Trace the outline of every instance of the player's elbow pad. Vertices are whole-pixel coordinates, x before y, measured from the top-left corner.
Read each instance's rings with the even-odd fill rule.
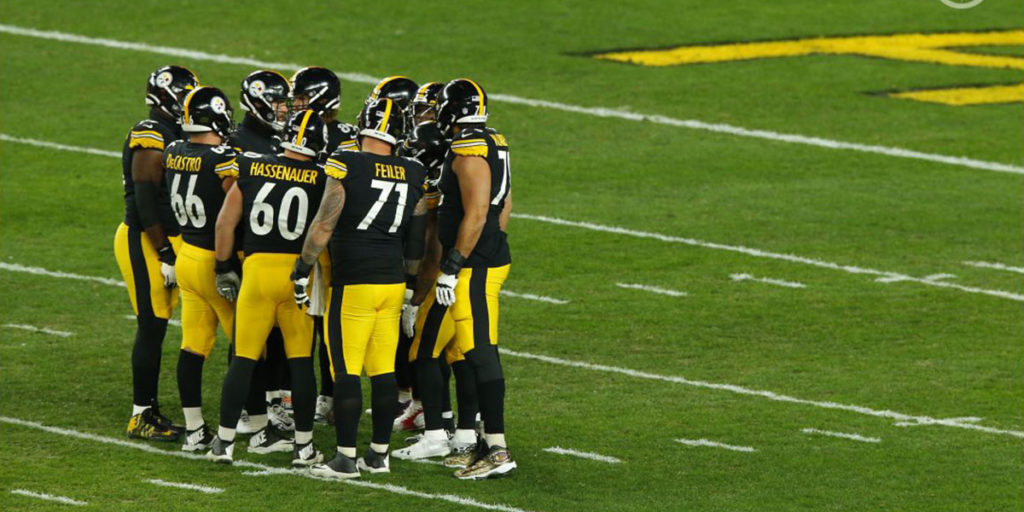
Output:
[[[405,236],[404,245],[404,256],[406,260],[418,260],[423,258],[425,251],[425,239],[427,220],[427,216],[425,215],[415,215],[411,217]]]
[[[147,228],[161,222],[159,214],[159,202],[160,188],[157,183],[142,181],[143,182],[136,181],[134,184],[135,200],[139,217],[143,228]]]

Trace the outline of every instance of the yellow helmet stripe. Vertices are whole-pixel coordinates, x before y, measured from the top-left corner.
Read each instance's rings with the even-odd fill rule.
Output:
[[[190,120],[189,109],[189,105],[192,98],[202,87],[194,90],[186,96],[185,101],[183,107],[183,125],[191,124]]]
[[[375,87],[372,92],[372,98],[376,100],[379,96],[380,90],[387,84],[397,79],[404,78],[408,78],[407,76],[397,75],[387,77],[379,82]]]
[[[304,141],[306,128],[309,120],[314,112],[311,110],[307,110],[302,119],[296,138],[295,145],[302,146]]]
[[[481,116],[486,114],[485,97],[484,93],[481,88],[476,82],[471,79],[464,79],[469,82],[475,88],[478,93],[479,101],[477,115],[481,115]]]
[[[389,120],[391,112],[393,102],[389,99],[385,99],[385,110],[384,115],[378,130],[383,133],[387,133],[387,127]]]

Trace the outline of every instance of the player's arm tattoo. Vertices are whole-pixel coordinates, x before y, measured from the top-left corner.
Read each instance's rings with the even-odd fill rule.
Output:
[[[345,189],[341,181],[333,178],[328,178],[318,211],[312,222],[304,242],[301,257],[304,262],[311,265],[315,262],[327,244],[334,230],[344,206],[345,198]]]

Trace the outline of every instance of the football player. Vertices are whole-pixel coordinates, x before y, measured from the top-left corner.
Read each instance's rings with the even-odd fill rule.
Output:
[[[327,127],[329,140],[326,149],[326,155],[331,154],[338,149],[358,151],[357,130],[355,126],[337,121],[337,113],[340,105],[341,93],[340,81],[335,73],[328,69],[320,67],[306,67],[297,71],[291,79],[292,86],[291,111],[311,109],[317,112]]]
[[[114,250],[119,269],[125,282],[137,323],[132,356],[133,408],[127,428],[128,437],[166,441],[175,441],[183,430],[161,414],[157,405],[161,349],[168,321],[178,299],[174,267],[176,256],[175,245],[180,243],[176,221],[170,207],[170,200],[163,174],[163,151],[168,144],[181,138],[178,122],[181,111],[181,99],[198,85],[197,76],[190,70],[177,66],[163,66],[151,73],[147,81],[146,102],[150,109],[148,118],[135,124],[130,131],[123,145],[122,167],[125,205],[125,217],[115,233]]]
[[[295,434],[294,443],[287,439],[267,439],[259,434],[250,438],[249,446],[264,444],[268,452],[293,447],[292,465],[297,467],[308,466],[323,460],[312,441],[315,384],[312,365],[313,323],[311,317],[293,303],[293,285],[288,276],[302,246],[302,239],[320,203],[326,176],[318,160],[327,142],[327,127],[313,110],[298,111],[289,119],[281,155],[244,154],[238,158],[238,180],[228,193],[217,221],[216,232],[216,278],[218,293],[236,304],[235,352],[223,384],[219,430],[207,457],[215,462],[232,463],[235,441],[235,428],[248,393],[254,367],[264,351],[267,336],[276,322],[284,335],[284,347],[290,367],[294,406]],[[243,247],[246,256],[242,268],[245,279],[241,282],[231,263],[236,229],[240,222],[244,225]]]
[[[422,201],[425,170],[417,161],[393,155],[399,139],[404,132],[405,116],[391,99],[383,98],[367,104],[361,115],[360,152],[337,151],[327,160],[326,171],[330,177],[321,204],[292,273],[297,297],[303,297],[309,271],[329,241],[333,267],[332,284],[326,318],[327,341],[335,382],[334,394],[337,453],[329,463],[315,465],[310,469],[314,475],[341,479],[358,478],[361,472],[386,473],[390,471],[389,444],[397,400],[394,364],[405,285],[403,242],[412,216],[425,214]],[[371,381],[372,413],[372,438],[365,455],[357,459],[357,429],[362,410],[361,374],[364,368]]]
[[[414,117],[413,102],[417,94],[419,87],[416,82],[405,76],[388,76],[377,83],[364,102],[364,106],[382,98],[391,99],[402,112],[405,118],[405,126],[408,131],[416,125]],[[404,140],[406,132],[399,141]]]
[[[182,306],[181,318],[182,339],[177,368],[178,386],[186,424],[186,438],[181,450],[192,452],[207,449],[214,437],[202,416],[202,369],[215,343],[217,322],[230,340],[234,314],[233,305],[218,294],[215,285],[214,258],[215,212],[219,212],[227,191],[238,176],[235,150],[224,144],[233,127],[232,112],[228,99],[219,89],[212,87],[199,87],[188,94],[183,103],[181,129],[188,134],[188,139],[173,142],[164,149],[163,164],[173,212],[183,238],[175,265]]]
[[[259,70],[248,75],[241,83],[240,107],[247,112],[242,122],[231,137],[231,144],[237,151],[270,154],[279,152],[278,146],[288,114],[288,102],[290,98],[291,86],[287,78],[275,71]],[[267,415],[276,428],[287,431],[294,430],[294,423],[282,404],[282,389],[287,387],[289,380],[287,360],[283,349],[283,338],[279,328],[274,327],[268,337],[266,359],[257,363],[250,388],[250,397],[242,413],[238,428],[239,434],[252,434],[266,426],[262,418]]]
[[[308,108],[315,110],[321,117],[327,126],[329,140],[324,154],[329,155],[338,150],[359,151],[357,128],[351,124],[339,122],[337,117],[341,96],[341,84],[335,73],[323,67],[307,67],[297,71],[292,78],[292,91],[291,106],[292,110]],[[318,301],[311,309],[314,319],[316,332],[319,339],[318,347],[320,368],[320,391],[315,410],[316,421],[324,424],[329,423],[332,418],[333,400],[333,383],[330,379],[330,365],[324,338],[322,311],[323,305]],[[317,282],[330,281],[330,256],[325,252],[319,261]],[[315,298],[321,294],[314,293]]]
[[[505,228],[511,209],[509,151],[504,135],[486,128],[488,113],[486,92],[475,82],[467,78],[450,81],[442,90],[436,104],[438,128],[453,139],[443,165],[438,185],[443,197],[438,208],[437,233],[443,249],[440,271],[434,286],[436,304],[449,308],[454,327],[454,346],[470,365],[476,378],[476,393],[484,426],[484,438],[475,454],[465,454],[466,466],[453,473],[459,479],[483,479],[509,474],[517,467],[507,447],[504,429],[504,377],[497,349],[500,289],[509,273],[511,259]],[[418,357],[417,376],[425,402],[430,382],[440,380],[438,364],[424,364]],[[441,422],[428,407],[426,421],[428,429]],[[428,354],[436,358],[443,347],[435,346]],[[419,356],[427,354],[425,347],[420,347]],[[457,465],[455,460],[445,460],[450,465]]]

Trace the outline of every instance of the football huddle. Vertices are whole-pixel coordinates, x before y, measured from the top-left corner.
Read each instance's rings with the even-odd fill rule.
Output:
[[[133,410],[126,429],[130,438],[180,443],[183,452],[204,452],[212,462],[232,464],[240,441],[249,454],[292,452],[292,465],[324,478],[351,479],[366,473],[389,473],[391,457],[414,460],[440,457],[457,479],[478,480],[507,475],[517,468],[504,436],[505,382],[497,347],[499,293],[512,263],[506,232],[512,204],[508,143],[502,134],[488,125],[487,94],[470,78],[420,85],[405,76],[386,77],[370,91],[354,125],[338,121],[342,87],[335,73],[319,66],[300,69],[290,79],[273,70],[258,70],[242,79],[238,104],[245,118],[236,126],[231,100],[221,89],[201,84],[195,72],[181,66],[163,66],[149,76],[145,93],[150,115],[132,127],[122,148],[125,216],[114,237],[114,252],[137,322],[132,354]],[[158,396],[161,349],[172,314],[180,302],[181,337],[176,376],[184,426],[161,413]],[[202,408],[203,366],[215,347],[218,325],[230,343],[216,428],[206,423]],[[337,450],[322,452],[313,441],[314,424],[334,424]],[[360,417],[369,413],[372,427],[369,445],[360,453],[357,440]],[[408,432],[407,446],[392,450],[392,432]],[[370,382],[370,405],[363,409],[362,373]],[[452,379],[458,416],[452,411]]]

